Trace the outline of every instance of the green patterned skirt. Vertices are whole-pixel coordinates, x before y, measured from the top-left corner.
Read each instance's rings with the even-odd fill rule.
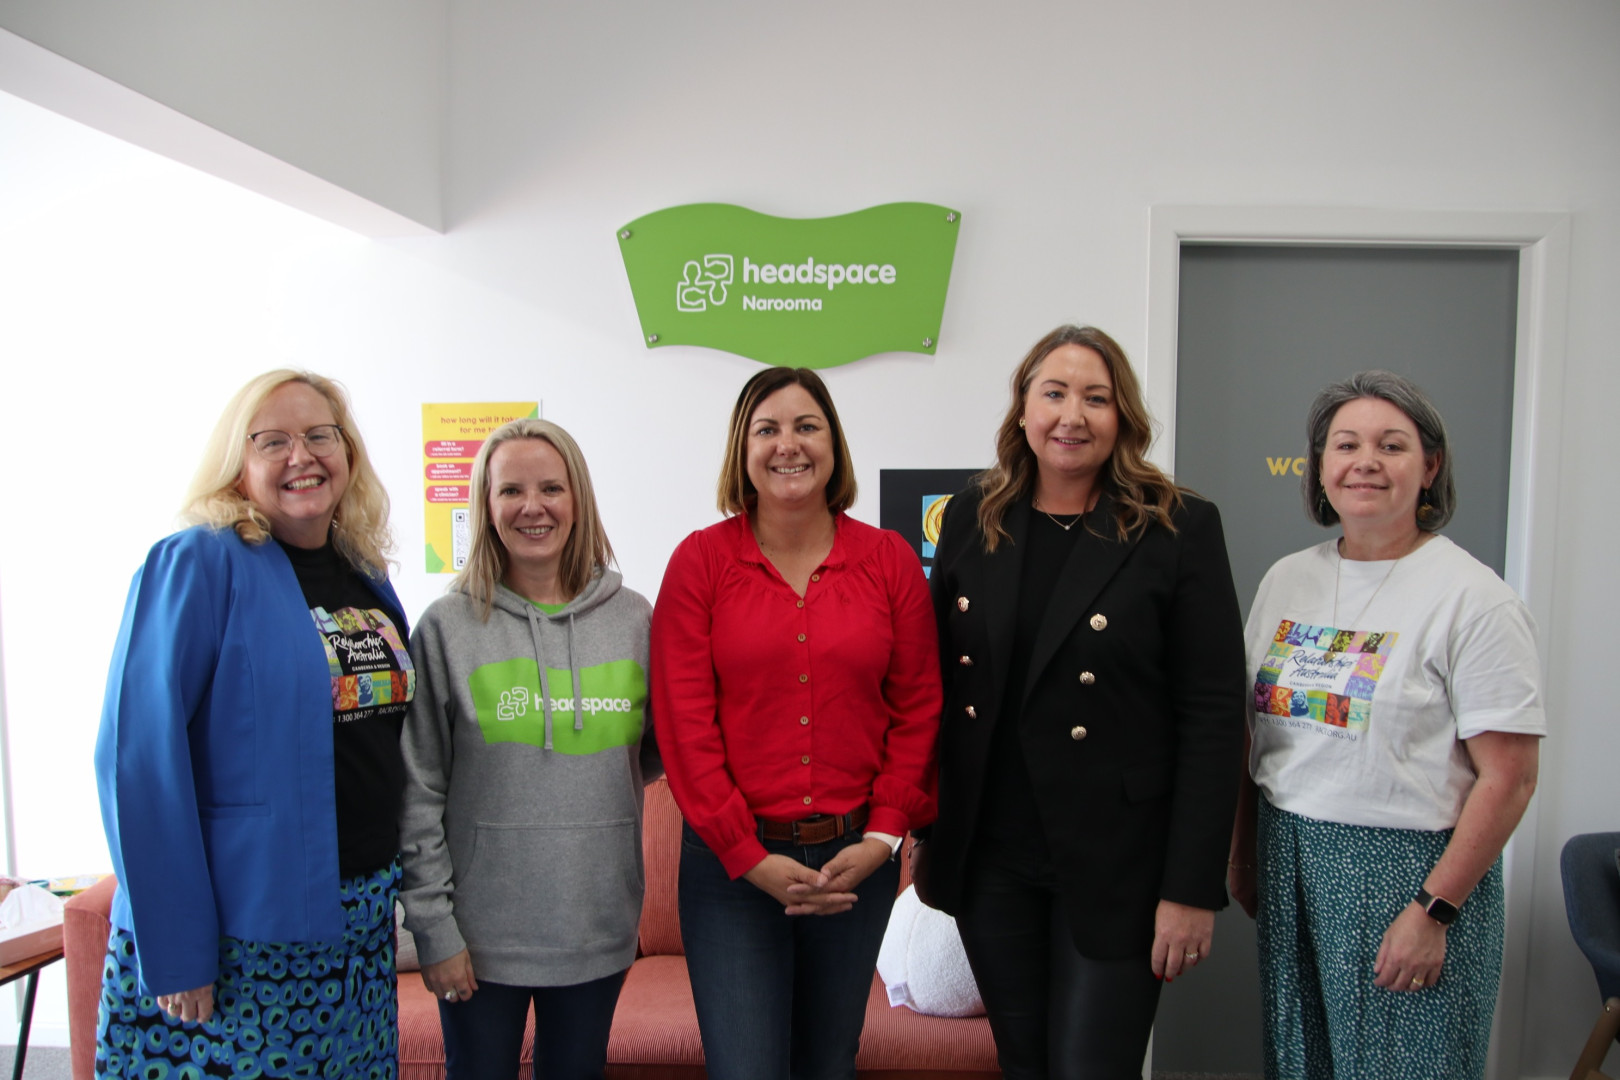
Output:
[[[1452,833],[1358,826],[1319,821],[1277,809],[1260,798],[1258,932],[1267,1080],[1469,1080],[1483,1076],[1501,968],[1504,925],[1503,871],[1500,857],[1461,908],[1460,916],[1447,932],[1447,948],[1440,979],[1420,991],[1400,992],[1374,987],[1373,964],[1387,927],[1414,896],[1444,850]]]

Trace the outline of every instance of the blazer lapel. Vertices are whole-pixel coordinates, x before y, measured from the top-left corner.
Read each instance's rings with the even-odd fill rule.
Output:
[[[1002,523],[1012,540],[1004,539],[996,554],[984,559],[984,598],[988,603],[988,640],[992,643],[991,656],[994,693],[993,701],[998,707],[1004,698],[1009,671],[1011,646],[1015,636],[1018,598],[1024,551],[1029,527],[1030,503],[1020,498],[1011,504],[1004,515]]]
[[[1092,615],[1091,604],[1127,558],[1142,535],[1140,530],[1124,542],[1117,538],[1114,501],[1105,492],[1095,510],[1097,535],[1088,528],[1079,539],[1053,587],[1052,594],[1035,641],[1023,695],[1026,699],[1046,667],[1078,623]]]

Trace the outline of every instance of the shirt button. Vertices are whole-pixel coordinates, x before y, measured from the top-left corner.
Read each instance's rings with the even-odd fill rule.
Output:
[[[1091,628],[1096,631],[1102,631],[1107,627],[1108,621],[1106,617],[1099,613],[1092,616],[1089,621]]]
[[[799,599],[796,606],[799,608],[804,608],[804,599]]]
[[[1078,741],[1085,739],[1088,733],[1086,727],[1077,725],[1071,729],[1071,739]]]
[[[797,640],[802,643],[806,640],[806,636],[803,632],[797,635]]]
[[[959,664],[962,666],[973,666],[973,661],[971,657],[964,655],[959,658]]]
[[[974,706],[970,705],[965,708],[966,715],[970,718],[976,718],[976,710]]]
[[[811,582],[817,582],[821,579],[819,573],[815,574],[812,574],[810,578]]]
[[[1095,683],[1096,677],[1091,671],[1085,671],[1079,674],[1079,681],[1085,685],[1091,685]]]
[[[809,716],[801,716],[800,721],[801,725],[808,725],[809,721]]]
[[[801,757],[801,764],[806,764],[807,766],[810,762],[810,758],[809,755],[805,755]]]
[[[801,674],[799,677],[799,681],[802,683],[806,683],[808,680],[808,674]]]
[[[802,801],[804,805],[810,805],[812,802],[812,797],[808,796],[804,796]]]

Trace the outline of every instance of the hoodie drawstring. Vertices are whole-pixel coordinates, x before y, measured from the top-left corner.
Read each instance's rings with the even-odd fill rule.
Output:
[[[528,609],[528,618],[535,658],[538,666],[544,723],[544,749],[548,751],[553,750],[551,695],[549,689],[546,664],[540,640],[539,619],[537,611],[530,605]]]
[[[574,655],[575,625],[575,615],[571,610],[568,617],[568,658],[575,719],[574,731],[583,731],[583,721],[582,680]]]

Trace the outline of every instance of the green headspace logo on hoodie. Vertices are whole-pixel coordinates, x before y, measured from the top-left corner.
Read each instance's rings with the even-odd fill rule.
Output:
[[[636,661],[625,659],[579,669],[583,727],[575,730],[575,703],[571,696],[571,676],[569,670],[547,667],[547,685],[551,691],[552,749],[564,754],[585,755],[634,744],[642,735],[647,689],[646,673]],[[545,702],[541,690],[538,665],[534,659],[521,657],[477,667],[467,678],[478,722],[486,743],[515,742],[541,747],[545,744]]]

